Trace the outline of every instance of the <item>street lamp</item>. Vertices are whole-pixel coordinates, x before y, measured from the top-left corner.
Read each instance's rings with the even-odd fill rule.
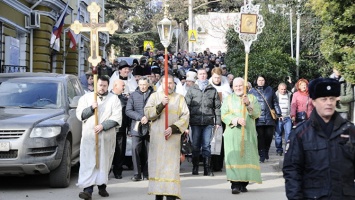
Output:
[[[167,52],[167,48],[170,44],[172,40],[173,32],[173,25],[172,21],[167,18],[165,14],[164,15],[164,19],[159,22],[158,22],[157,26],[159,35],[160,36],[160,40],[164,47]]]
[[[165,95],[168,95],[168,58],[167,54],[168,54],[167,48],[170,44],[172,40],[173,33],[173,29],[174,25],[172,21],[167,18],[167,13],[168,15],[166,0],[164,6],[165,7],[164,14],[164,18],[159,23],[158,21],[157,27],[160,38],[160,40],[165,49],[164,66],[164,77],[165,83],[164,81],[165,91]],[[169,128],[168,127],[168,106],[166,106],[165,109],[165,129]],[[167,139],[167,138],[168,137],[164,138]]]

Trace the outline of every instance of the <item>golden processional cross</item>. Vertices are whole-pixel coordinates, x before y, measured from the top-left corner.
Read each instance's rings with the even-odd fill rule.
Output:
[[[72,23],[70,28],[77,34],[81,32],[90,32],[90,40],[91,54],[88,60],[93,66],[92,72],[94,76],[94,102],[97,102],[97,66],[101,61],[101,56],[99,56],[99,38],[98,34],[101,32],[108,31],[111,35],[118,29],[118,25],[112,19],[107,23],[98,23],[98,14],[101,9],[95,2],[92,2],[87,9],[90,14],[90,23],[83,24],[76,20]],[[95,138],[96,160],[96,168],[99,168],[99,155],[98,138],[98,134],[95,134]],[[98,108],[95,108],[95,126],[99,125],[98,124]]]
[[[99,32],[108,32],[112,34],[118,29],[118,25],[112,20],[111,20],[107,23],[98,23],[98,13],[99,13],[101,9],[96,2],[92,2],[88,7],[87,9],[90,14],[90,23],[84,24],[81,23],[77,20],[76,19],[70,28],[77,34],[81,32],[90,32],[90,38],[91,54],[88,60],[93,66],[97,66],[101,61],[101,57],[99,55],[99,38],[98,36]]]

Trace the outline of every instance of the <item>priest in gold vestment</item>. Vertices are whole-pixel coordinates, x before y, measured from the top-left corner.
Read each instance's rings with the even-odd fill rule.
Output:
[[[179,172],[180,168],[180,164],[181,134],[187,129],[189,122],[189,111],[184,98],[182,95],[175,93],[175,84],[171,75],[167,78],[168,84],[168,96],[164,94],[165,88],[164,76],[162,79],[162,83],[164,91],[156,92],[151,95],[145,107],[144,112],[148,119],[152,121],[150,128],[150,143],[148,160],[149,172],[149,177],[148,194],[156,195],[156,200],[162,200],[165,195],[168,200],[175,200],[177,197],[181,199],[181,185]],[[165,109],[167,105],[169,114],[168,119],[168,129],[165,128]]]

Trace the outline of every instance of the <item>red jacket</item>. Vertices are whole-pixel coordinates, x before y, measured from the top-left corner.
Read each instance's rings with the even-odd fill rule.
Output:
[[[310,97],[309,99],[308,86],[308,81],[305,79],[299,79],[295,85],[297,92],[294,93],[292,98],[290,116],[292,117],[296,117],[296,113],[305,111],[307,114],[307,119],[309,118],[312,111],[314,107],[312,103],[312,99]],[[305,92],[301,92],[299,86],[301,82],[302,82],[306,83],[307,87]]]

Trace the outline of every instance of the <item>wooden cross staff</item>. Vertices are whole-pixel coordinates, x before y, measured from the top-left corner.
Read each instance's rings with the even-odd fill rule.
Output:
[[[90,40],[91,54],[88,60],[93,66],[93,70],[92,70],[94,77],[94,102],[97,102],[97,66],[101,61],[101,56],[99,56],[99,32],[108,32],[112,34],[118,29],[118,25],[112,19],[107,23],[98,23],[98,14],[101,9],[99,5],[95,2],[93,2],[86,8],[90,14],[90,23],[83,24],[76,20],[74,22],[70,27],[77,35],[81,32],[90,32]],[[95,137],[96,161],[96,168],[100,167],[99,166],[99,157],[98,138],[98,134],[96,134]],[[98,108],[95,109],[95,126],[99,125],[98,124]]]

